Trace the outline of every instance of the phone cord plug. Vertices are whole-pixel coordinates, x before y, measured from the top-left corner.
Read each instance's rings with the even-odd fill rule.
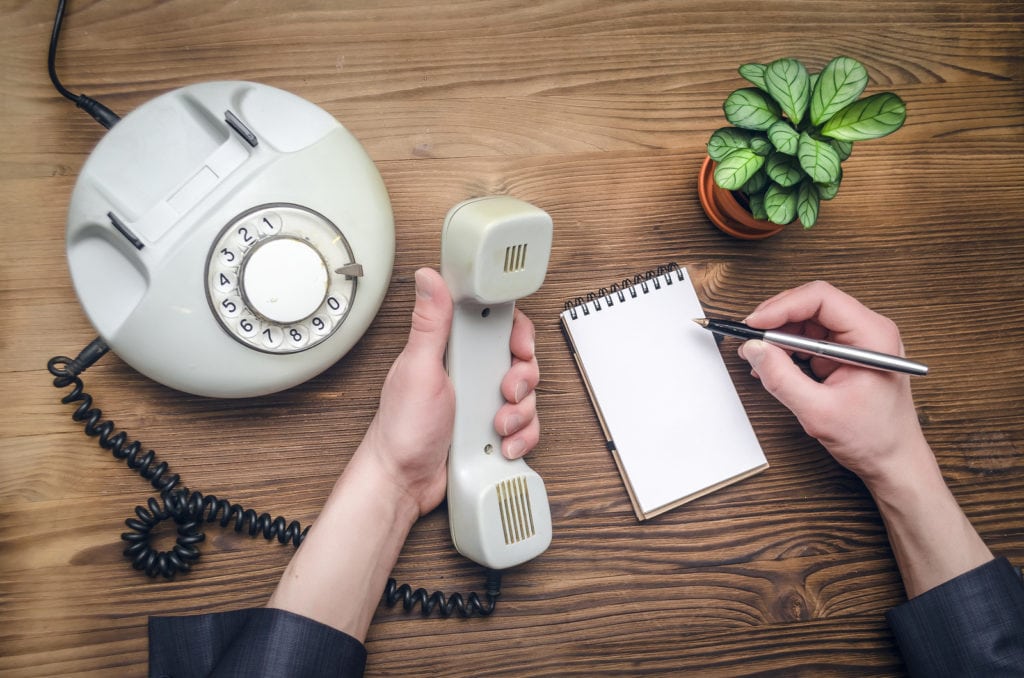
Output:
[[[54,385],[59,388],[69,385],[75,381],[78,376],[105,355],[109,348],[100,337],[93,340],[73,359],[62,356],[57,356],[48,361],[48,369],[55,378]]]
[[[416,604],[420,604],[422,616],[427,618],[436,607],[440,615],[446,618],[457,612],[460,617],[471,617],[474,613],[483,616],[488,616],[494,611],[500,591],[502,571],[489,569],[486,576],[485,587],[487,602],[482,602],[477,593],[471,591],[466,599],[459,593],[455,593],[448,597],[439,591],[430,594],[423,588],[414,589],[406,583],[398,587],[395,579],[389,578],[384,595],[387,606],[392,607],[400,598],[405,612],[410,612]]]
[[[54,21],[48,53],[48,70],[51,81],[58,93],[74,103],[107,129],[113,127],[120,119],[118,115],[98,101],[84,94],[76,94],[67,89],[61,82],[56,71],[56,56],[59,37],[65,11],[66,0],[59,0]]]

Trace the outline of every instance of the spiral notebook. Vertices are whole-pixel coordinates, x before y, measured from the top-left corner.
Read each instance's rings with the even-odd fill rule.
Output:
[[[691,321],[705,315],[686,269],[671,264],[567,302],[559,318],[638,519],[643,521],[768,468],[768,463],[733,384],[713,334]]]

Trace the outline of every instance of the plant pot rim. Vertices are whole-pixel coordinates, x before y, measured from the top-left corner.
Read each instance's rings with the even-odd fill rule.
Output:
[[[701,203],[709,219],[722,231],[737,238],[749,240],[756,240],[768,238],[782,231],[785,227],[766,220],[755,219],[737,200],[732,192],[718,186],[714,181],[714,172],[715,162],[709,157],[705,157],[698,178],[698,192]]]

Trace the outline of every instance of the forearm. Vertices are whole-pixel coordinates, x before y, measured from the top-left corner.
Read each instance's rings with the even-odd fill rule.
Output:
[[[359,450],[338,480],[324,508],[286,569],[268,605],[308,617],[340,630],[363,642],[391,570],[396,562],[409,531],[418,517],[417,506],[382,474],[369,455]]]
[[[899,470],[868,482],[868,486],[880,510],[904,584],[908,598],[913,598],[992,559],[992,555],[957,503],[942,477],[941,472],[927,443],[922,439],[912,443],[914,449],[902,457],[906,460]]]

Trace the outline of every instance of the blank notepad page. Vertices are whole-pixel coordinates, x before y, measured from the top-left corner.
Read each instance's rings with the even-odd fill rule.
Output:
[[[767,462],[724,363],[713,334],[691,321],[705,316],[685,269],[672,268],[623,288],[615,289],[571,306],[560,315],[578,365],[639,519],[646,519],[766,468]]]

